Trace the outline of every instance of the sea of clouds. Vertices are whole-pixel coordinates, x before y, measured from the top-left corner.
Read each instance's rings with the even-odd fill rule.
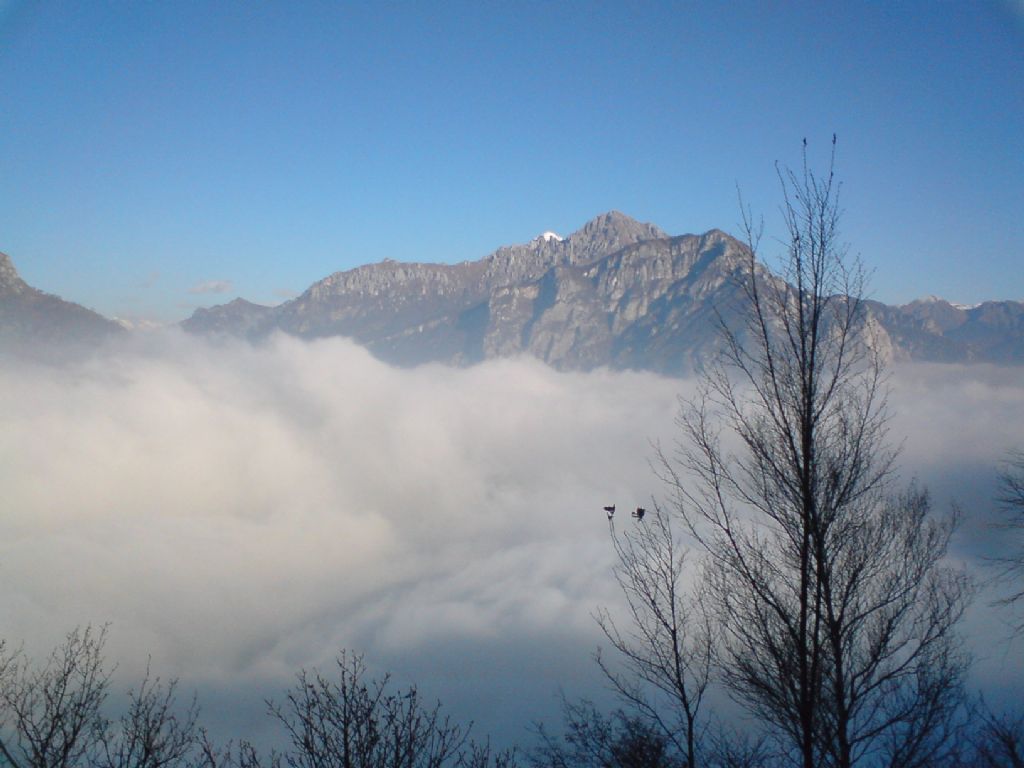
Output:
[[[495,361],[465,369],[389,367],[345,339],[305,342],[281,335],[262,345],[204,341],[171,332],[149,335],[99,355],[66,363],[9,363],[0,368],[0,480],[4,501],[0,524],[0,636],[40,657],[75,625],[110,623],[107,656],[118,664],[117,684],[130,685],[147,667],[198,691],[205,718],[218,736],[259,736],[266,696],[278,697],[300,667],[327,669],[341,647],[362,652],[373,671],[392,670],[400,682],[417,681],[428,697],[438,696],[454,715],[507,742],[527,740],[531,722],[558,717],[557,692],[608,700],[591,656],[601,639],[591,615],[598,606],[619,606],[603,504],[619,505],[618,526],[633,524],[625,511],[665,495],[650,467],[654,443],[672,443],[679,396],[693,392],[693,382],[629,372],[558,373],[531,359]],[[890,402],[892,441],[903,442],[900,478],[929,484],[937,509],[962,508],[965,522],[951,557],[984,576],[980,558],[996,551],[1001,539],[991,528],[998,463],[1010,448],[1024,444],[1024,377],[1019,369],[914,365],[894,369]],[[1024,683],[1021,643],[1008,643],[1005,615],[990,609],[983,591],[967,620],[968,643],[978,659],[972,681],[995,692]]]

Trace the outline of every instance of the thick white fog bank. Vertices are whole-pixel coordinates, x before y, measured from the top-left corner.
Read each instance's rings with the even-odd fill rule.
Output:
[[[892,368],[890,407],[892,417],[891,434],[894,442],[905,441],[905,459],[921,471],[945,467],[953,460],[961,464],[986,463],[1005,458],[1006,450],[1021,447],[1024,439],[1024,367],[971,366],[920,364],[902,364]]]
[[[215,345],[171,334],[134,349],[63,367],[5,367],[0,374],[0,478],[6,498],[0,524],[0,612],[5,636],[32,649],[48,648],[75,624],[112,622],[109,651],[125,675],[140,671],[151,653],[155,669],[193,681],[287,680],[302,665],[327,664],[341,646],[364,650],[370,658],[414,659],[418,649],[459,641],[507,646],[531,657],[545,657],[545,644],[585,638],[577,653],[585,659],[595,644],[591,610],[615,598],[608,577],[611,556],[602,504],[646,504],[654,488],[647,461],[652,437],[669,437],[679,383],[642,374],[563,375],[531,360],[498,362],[464,370],[435,367],[392,369],[343,339],[308,343],[281,336],[263,348],[240,344]]]
[[[918,479],[928,486],[935,507],[941,510],[956,505],[964,517],[957,547],[978,550],[975,554],[994,554],[988,548],[1006,542],[1006,534],[992,529],[998,474],[1011,451],[1024,448],[1024,367],[948,366],[917,364],[897,366],[893,370],[889,403],[891,443],[902,447],[898,465],[902,482]]]
[[[556,690],[595,696],[601,685],[589,655],[599,642],[592,611],[618,602],[603,504],[617,502],[622,525],[633,523],[623,512],[662,493],[649,467],[652,440],[673,441],[677,394],[692,391],[692,383],[635,373],[559,374],[532,360],[500,361],[460,370],[431,366],[410,370],[391,369],[344,339],[308,343],[281,336],[264,346],[213,344],[170,333],[67,367],[6,364],[0,372],[0,478],[5,500],[0,522],[0,613],[3,636],[40,655],[76,624],[111,622],[109,653],[126,679],[141,673],[150,655],[154,669],[200,689],[207,712],[232,711],[231,696],[251,691],[250,712],[262,711],[261,697],[280,690],[300,666],[327,665],[341,647],[364,651],[372,667],[391,668],[490,730],[498,722],[522,727],[553,710]],[[938,506],[956,496],[976,521],[990,514],[996,463],[1010,446],[1024,442],[1024,385],[1019,370],[912,366],[893,372],[893,441],[906,437],[901,475],[935,483]],[[983,610],[971,619],[991,637],[998,620]],[[967,553],[985,545],[984,526],[976,525]]]

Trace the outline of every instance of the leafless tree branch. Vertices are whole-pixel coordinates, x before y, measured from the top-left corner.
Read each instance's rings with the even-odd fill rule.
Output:
[[[610,522],[611,537],[617,558],[615,575],[628,607],[629,629],[620,629],[607,609],[599,610],[596,620],[626,669],[620,672],[599,653],[596,658],[604,674],[624,703],[647,719],[672,743],[691,768],[697,767],[701,729],[698,718],[711,675],[714,634],[712,624],[699,599],[688,593],[684,583],[686,553],[679,544],[669,515],[656,504],[653,510],[627,533],[618,534]]]

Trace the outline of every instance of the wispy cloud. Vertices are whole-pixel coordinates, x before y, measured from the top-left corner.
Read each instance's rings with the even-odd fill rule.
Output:
[[[196,294],[222,294],[231,290],[233,283],[229,280],[210,280],[200,282],[194,285],[189,289],[189,293]]]

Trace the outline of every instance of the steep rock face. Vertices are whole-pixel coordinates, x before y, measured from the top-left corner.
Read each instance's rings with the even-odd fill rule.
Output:
[[[585,369],[607,364],[611,356],[612,335],[605,297],[600,294],[588,270],[577,266],[564,266],[551,269],[540,281],[530,320],[523,332],[523,350],[557,367],[576,369]]]
[[[124,333],[124,329],[118,324],[86,308],[33,288],[21,279],[8,256],[0,252],[0,345],[3,349],[29,352],[42,351],[39,345],[68,344],[90,344]]]
[[[483,345],[485,357],[527,352],[559,368],[586,369],[603,365],[678,373],[691,367],[699,356],[718,344],[718,322],[713,305],[718,304],[722,317],[737,320],[733,298],[742,270],[747,268],[742,245],[724,233],[713,231],[701,236],[666,237],[634,244],[586,266],[568,265],[551,269],[539,281],[494,292],[489,305],[489,322]]]

